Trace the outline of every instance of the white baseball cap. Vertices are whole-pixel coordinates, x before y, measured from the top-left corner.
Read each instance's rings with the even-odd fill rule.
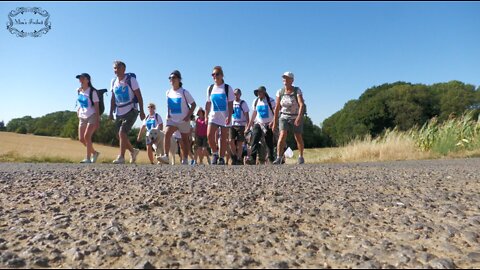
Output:
[[[286,77],[285,76],[290,78],[293,79],[294,79],[294,74],[291,72],[288,71],[286,72],[282,75],[282,77]]]

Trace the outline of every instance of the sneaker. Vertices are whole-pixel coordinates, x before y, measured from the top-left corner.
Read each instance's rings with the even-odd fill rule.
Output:
[[[217,164],[219,157],[219,156],[214,154],[211,161],[211,165],[217,165]]]
[[[281,157],[277,157],[273,163],[274,165],[278,165],[282,164],[282,158]]]
[[[136,159],[140,151],[140,150],[135,148],[134,148],[132,153],[131,151],[131,156],[130,163],[132,164],[136,162]]]
[[[117,159],[116,159],[112,162],[115,164],[125,164],[125,159],[123,157],[119,156],[118,155]]]
[[[304,164],[305,162],[303,157],[299,157],[298,160],[298,164]]]
[[[231,158],[232,162],[230,163],[233,165],[237,165],[238,161],[238,159],[236,155],[232,155]]]
[[[170,160],[169,161],[169,156],[165,154],[164,155],[157,157],[157,159],[158,161],[163,163],[164,164],[169,164]]]
[[[190,163],[190,165],[196,165],[196,161],[192,159]]]
[[[218,165],[225,165],[225,162],[224,158],[219,158],[218,163]]]
[[[91,160],[92,163],[96,163],[97,160],[99,155],[100,155],[100,152],[96,151],[93,155],[92,159]]]
[[[87,158],[81,161],[79,162],[82,163],[92,163],[90,159]]]
[[[188,159],[185,159],[181,161],[181,164],[184,165],[188,165]]]
[[[246,161],[246,164],[249,165],[256,165],[256,163],[254,159],[250,157],[248,157]]]

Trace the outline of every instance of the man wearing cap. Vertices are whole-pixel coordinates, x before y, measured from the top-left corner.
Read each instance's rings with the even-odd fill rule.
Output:
[[[136,78],[130,74],[125,74],[126,67],[125,63],[118,61],[114,61],[113,66],[114,72],[116,76],[111,83],[111,89],[112,93],[110,114],[109,118],[113,120],[113,113],[116,109],[116,117],[115,124],[120,144],[120,153],[113,162],[115,164],[125,164],[125,153],[127,149],[130,151],[131,155],[130,163],[135,163],[137,155],[140,152],[139,149],[134,149],[129,140],[127,135],[133,126],[138,116],[140,110],[140,119],[143,121],[145,118],[142,95]],[[138,104],[135,101],[135,96],[138,101]],[[139,105],[140,109],[137,106]]]
[[[276,105],[275,100],[270,98],[265,87],[261,86],[253,93],[258,97],[254,100],[252,108],[253,113],[250,121],[246,129],[246,133],[253,125],[252,138],[253,136],[252,151],[248,163],[252,165],[256,164],[256,160],[260,145],[259,144],[263,136],[265,137],[265,141],[268,149],[270,163],[273,162],[275,158],[274,153],[274,133],[273,135],[274,112]],[[260,161],[262,162],[263,157],[260,157]]]
[[[249,120],[249,108],[246,102],[241,99],[242,92],[238,87],[234,91],[235,99],[233,103],[232,126],[230,129],[230,140],[232,155],[232,165],[239,165],[243,164],[242,160],[243,144],[245,140],[245,128]]]
[[[303,118],[305,110],[305,106],[302,92],[299,87],[293,86],[294,78],[294,74],[291,72],[286,72],[282,75],[284,87],[276,92],[276,103],[280,105],[275,108],[274,124],[272,128],[277,128],[277,120],[279,123],[280,134],[277,146],[277,157],[273,164],[282,164],[284,148],[288,133],[288,130],[293,130],[295,139],[300,153],[298,160],[298,164],[302,164],[305,162],[303,157],[304,151],[303,130]]]

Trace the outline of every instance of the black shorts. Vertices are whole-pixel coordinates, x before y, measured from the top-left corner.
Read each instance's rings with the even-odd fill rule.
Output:
[[[244,142],[245,140],[245,126],[234,126],[230,128],[230,140],[235,140],[240,142]]]

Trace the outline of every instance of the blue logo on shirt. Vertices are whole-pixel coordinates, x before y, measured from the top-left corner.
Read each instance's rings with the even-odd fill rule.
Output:
[[[181,114],[182,112],[182,105],[181,107],[182,98],[168,98],[168,106],[171,114]]]
[[[227,98],[225,94],[212,94],[211,96],[211,100],[213,104],[213,111],[216,112],[225,112],[227,109]]]
[[[243,111],[241,110],[240,106],[236,106],[234,109],[233,118],[238,120],[242,118],[241,112]]]
[[[260,116],[261,119],[268,119],[269,117],[269,109],[268,105],[258,105],[257,107],[257,111]]]
[[[156,120],[153,118],[151,118],[147,120],[146,123],[146,127],[148,131],[149,131],[156,126]]]
[[[88,108],[88,99],[85,95],[79,94],[78,98],[78,102],[79,102],[81,108],[85,109]]]
[[[115,88],[114,92],[117,103],[125,103],[130,102],[130,97],[128,89],[128,86],[119,86]]]

